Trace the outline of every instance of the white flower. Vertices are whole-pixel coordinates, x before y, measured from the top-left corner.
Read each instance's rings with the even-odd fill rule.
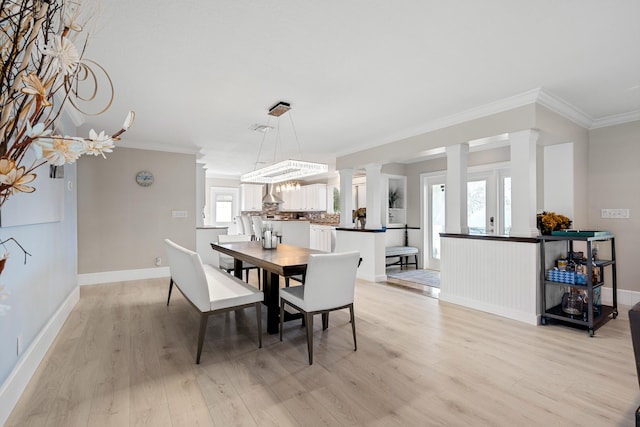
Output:
[[[125,131],[129,129],[129,128],[133,123],[135,119],[135,112],[130,110],[127,116],[123,125],[123,128]]]
[[[61,166],[67,163],[74,163],[83,153],[85,149],[83,140],[82,142],[70,137],[54,137],[50,148],[43,150],[43,155],[49,163],[55,166]]]
[[[35,188],[25,185],[31,182],[36,178],[36,174],[30,173],[25,173],[26,169],[24,166],[16,167],[15,161],[10,159],[2,158],[0,161],[0,183],[11,186],[8,191],[15,192],[15,191],[29,193],[35,191]]]
[[[51,58],[52,65],[56,71],[61,72],[66,75],[70,75],[74,73],[80,60],[80,56],[75,46],[68,38],[59,35],[54,37],[48,46],[43,49],[43,53],[47,56]]]
[[[22,80],[25,85],[25,87],[21,89],[22,94],[23,93],[37,96],[44,106],[47,107],[53,105],[46,99],[47,93],[47,87],[45,87],[36,73],[31,72],[25,75],[21,75]],[[53,83],[52,79],[49,84]]]
[[[112,138],[103,131],[98,135],[92,128],[89,134],[89,139],[85,141],[87,145],[85,154],[97,156],[102,155],[105,159],[106,157],[104,153],[112,152],[112,148],[114,148],[114,144]]]
[[[76,4],[72,3],[65,3],[65,9],[63,15],[63,22],[64,26],[74,31],[78,32],[82,32],[82,26],[76,22],[80,16],[80,8]]]
[[[35,139],[48,136],[51,134],[51,130],[45,130],[45,123],[39,123],[32,127],[30,123],[27,120],[27,130],[26,134],[30,139]]]
[[[52,141],[49,137],[51,130],[44,130],[45,125],[43,123],[39,123],[32,128],[29,122],[27,122],[26,136],[32,139],[31,145],[30,145],[34,152],[37,159],[43,158],[43,150],[52,148]]]

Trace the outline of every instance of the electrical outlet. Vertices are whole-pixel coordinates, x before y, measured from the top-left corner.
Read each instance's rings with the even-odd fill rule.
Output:
[[[172,218],[187,218],[187,211],[172,211]]]
[[[20,355],[22,352],[22,334],[19,334],[17,337],[17,347],[16,345],[17,356],[21,356]]]
[[[161,257],[156,257],[155,260],[155,264],[156,266],[160,266],[162,265],[162,261]]]
[[[630,210],[628,209],[602,209],[601,212],[601,218],[618,219],[628,219],[630,216]]]

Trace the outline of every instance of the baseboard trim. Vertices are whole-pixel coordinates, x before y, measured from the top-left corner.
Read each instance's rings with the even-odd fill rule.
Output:
[[[149,279],[155,278],[170,277],[170,272],[169,267],[155,267],[157,268],[125,270],[102,272],[96,273],[78,274],[78,282],[80,286],[92,285],[106,283],[118,282]]]
[[[72,291],[49,321],[22,355],[7,379],[0,388],[0,425],[4,425],[15,406],[35,372],[41,362],[73,309],[78,302],[80,297],[79,287],[76,286]]]
[[[623,290],[619,289],[617,291],[617,301],[618,305],[622,305],[631,307],[640,301],[640,292],[636,291]],[[601,298],[603,304],[611,305],[613,302],[613,295],[612,288],[606,287],[602,287]]]
[[[532,313],[515,310],[483,302],[476,301],[470,299],[444,293],[441,291],[439,298],[440,301],[454,304],[477,310],[496,315],[518,321],[533,325],[537,325],[539,322],[539,317],[536,313]]]

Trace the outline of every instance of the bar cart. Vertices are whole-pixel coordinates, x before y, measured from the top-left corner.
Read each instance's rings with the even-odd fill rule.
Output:
[[[615,319],[618,315],[615,246],[615,239],[612,233],[605,231],[589,231],[568,230],[564,231],[555,231],[550,235],[542,235],[537,238],[540,242],[541,324],[546,325],[550,319],[553,319],[587,328],[589,336],[593,337],[596,330],[611,319]],[[579,273],[568,271],[547,270],[545,251],[545,244],[552,241],[566,241],[567,263],[581,269],[584,273]],[[602,305],[599,299],[601,288],[605,283],[605,268],[611,268],[612,305]],[[563,307],[567,294],[574,295],[578,293],[587,295],[581,311],[571,308]],[[594,242],[605,242],[610,244],[611,260],[594,259]],[[563,287],[570,292],[563,294],[563,301],[558,304],[554,302],[547,308],[547,290],[555,287]],[[574,251],[574,244],[577,240],[586,242],[586,255],[577,260],[580,253]]]

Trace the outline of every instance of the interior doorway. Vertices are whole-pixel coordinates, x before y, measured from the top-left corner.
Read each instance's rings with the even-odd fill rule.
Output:
[[[424,231],[423,238],[423,264],[425,268],[440,271],[440,266],[441,247],[440,244],[440,233],[445,232],[445,204],[446,188],[445,184],[446,176],[443,174],[424,174],[421,178],[423,191],[422,200],[422,227]]]

